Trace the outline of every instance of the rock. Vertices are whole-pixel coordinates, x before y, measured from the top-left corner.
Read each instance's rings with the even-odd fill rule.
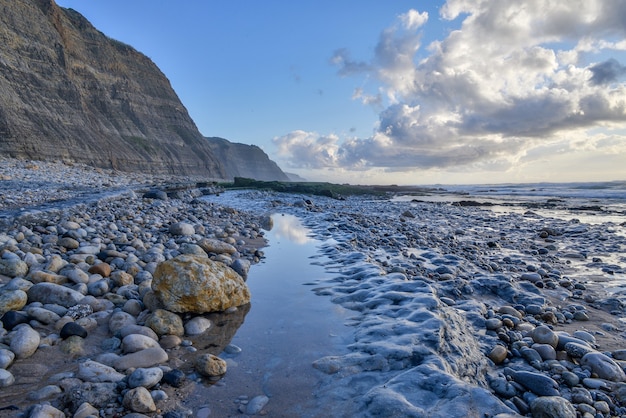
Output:
[[[509,315],[513,316],[518,319],[522,319],[522,315],[521,312],[514,308],[510,306],[502,306],[498,309],[498,313],[503,314]]]
[[[143,350],[147,348],[159,347],[158,341],[150,337],[144,335],[138,334],[129,334],[123,338],[121,348],[124,353],[132,353]]]
[[[5,313],[2,317],[1,321],[4,328],[8,331],[10,331],[16,326],[23,323],[28,323],[29,319],[28,315],[23,312],[19,311],[12,310]],[[0,293],[0,297],[2,296]],[[23,294],[26,295],[26,293]]]
[[[144,335],[151,338],[155,341],[159,339],[158,335],[150,328],[146,326],[134,325],[127,325],[118,330],[118,334],[122,339],[128,335],[133,334],[137,334]]]
[[[544,325],[542,325],[535,328],[532,332],[532,337],[534,342],[540,344],[548,344],[555,348],[557,347],[559,339],[558,335],[551,329]]]
[[[40,342],[40,336],[38,332],[34,330],[27,324],[21,324],[16,327],[11,336],[10,347],[11,351],[13,351],[18,359],[23,359],[32,356],[36,351]]]
[[[156,311],[149,315],[145,322],[146,326],[153,330],[156,334],[160,336],[169,334],[179,336],[183,336],[185,331],[182,320],[178,314],[162,309],[157,309]]]
[[[116,287],[120,287],[134,284],[134,277],[125,271],[117,270],[110,274],[110,277]]]
[[[244,282],[247,278],[251,265],[250,261],[246,259],[242,258],[238,258],[231,264],[231,268],[241,276],[244,280]]]
[[[30,273],[27,278],[33,283],[37,284],[38,283],[52,283],[62,285],[68,281],[67,277],[58,274],[43,270],[35,270]]]
[[[50,324],[55,323],[61,319],[59,315],[47,309],[38,307],[29,307],[26,312],[29,316],[34,319],[41,323],[46,325]]]
[[[0,348],[0,369],[5,369],[9,367],[13,362],[15,358],[15,354],[11,351],[7,349],[3,348]]]
[[[144,413],[152,412],[156,411],[156,406],[149,391],[143,387],[137,387],[132,389],[131,389],[124,395],[123,402],[123,406],[131,410],[131,411]]]
[[[539,373],[524,371],[514,371],[511,369],[507,368],[504,373],[512,376],[514,381],[523,386],[528,390],[540,396],[560,396],[558,389],[559,387],[558,383],[549,377]]]
[[[626,380],[626,376],[622,368],[614,361],[609,357],[604,354],[597,352],[591,352],[584,355],[581,360],[581,365],[589,367],[593,373],[599,377],[599,378],[615,382],[623,382]]]
[[[255,415],[261,413],[262,410],[269,401],[268,397],[264,395],[256,396],[250,400],[246,407],[245,413],[249,415]]]
[[[558,396],[543,396],[535,399],[530,403],[533,418],[576,418],[576,411],[574,407],[570,402],[563,398]]]
[[[67,416],[63,412],[52,406],[47,404],[39,404],[30,408],[28,418],[64,418]]]
[[[92,405],[87,402],[83,402],[74,413],[73,418],[87,418],[91,416],[95,417],[99,417],[99,412],[97,408],[93,407]]]
[[[118,372],[113,368],[92,360],[88,360],[79,364],[77,377],[85,381],[94,383],[111,382],[117,382],[125,378],[124,374]]]
[[[223,254],[235,254],[238,250],[232,245],[216,239],[204,238],[197,243],[202,249],[208,253]]]
[[[140,387],[151,388],[160,382],[164,374],[162,369],[158,367],[154,367],[150,368],[138,368],[133,371],[128,378],[128,386],[131,388]]]
[[[77,408],[84,403],[88,403],[98,409],[107,407],[110,404],[116,404],[119,393],[117,389],[117,383],[109,382],[99,383],[85,382],[85,383],[74,385],[67,389],[63,398],[64,402],[71,408],[68,409],[72,410]]]
[[[78,357],[84,355],[85,340],[79,336],[73,335],[63,340],[59,343],[59,347],[61,351],[71,357]]]
[[[29,268],[28,264],[20,259],[16,259],[12,258],[6,259],[2,258],[4,259],[0,259],[0,275],[7,276],[11,278],[18,277],[23,277],[27,275]]]
[[[28,299],[27,293],[22,290],[17,289],[15,290],[8,290],[0,289],[0,314],[3,314],[3,318],[2,322],[5,323],[4,316],[7,313],[11,311],[18,311],[22,309],[26,304]],[[7,322],[11,322],[8,319]]]
[[[500,345],[496,345],[491,351],[488,356],[495,364],[500,364],[506,360],[508,354],[508,350],[504,346]]]
[[[173,235],[191,236],[191,235],[195,234],[195,231],[194,226],[188,223],[184,222],[179,222],[172,224],[169,228],[169,232]]]
[[[567,342],[564,347],[565,352],[572,357],[578,358],[582,358],[585,354],[590,353],[596,351],[594,349],[584,344],[580,344],[575,342]]]
[[[86,329],[75,322],[67,322],[62,328],[60,332],[60,336],[63,340],[72,336],[77,336],[83,338],[87,338],[88,332]]]
[[[104,263],[99,263],[92,266],[88,269],[88,272],[92,274],[98,274],[103,277],[109,277],[111,273],[111,267],[109,264],[102,262]]]
[[[202,375],[211,378],[219,377],[225,374],[227,370],[227,365],[225,361],[216,356],[207,353],[197,357],[194,363],[196,371]]]
[[[533,283],[536,283],[542,281],[542,279],[541,275],[535,272],[525,272],[527,273],[523,273],[520,277],[520,280],[529,281]]]
[[[32,286],[27,293],[29,303],[36,302],[40,302],[44,304],[57,304],[68,308],[77,304],[84,298],[84,295],[67,287],[52,283],[39,283]]]
[[[183,385],[186,378],[184,372],[178,369],[174,369],[164,373],[162,380],[162,382],[170,385],[177,388]]]
[[[62,393],[62,389],[58,386],[54,385],[47,385],[35,391],[31,391],[28,397],[30,400],[39,401],[53,397],[54,397]]]
[[[212,324],[210,320],[206,318],[201,316],[197,316],[188,321],[184,324],[185,335],[193,336],[202,334],[211,327]]]
[[[199,257],[190,255],[181,255],[159,264],[153,276],[152,288],[158,298],[168,311],[181,312],[203,313],[219,311],[249,303],[250,299],[249,290],[242,278],[232,269],[224,264]]]
[[[0,388],[3,388],[12,385],[15,381],[15,379],[11,372],[8,371],[4,369],[0,369]]]
[[[127,370],[131,368],[149,368],[168,361],[168,355],[161,347],[153,347],[120,357],[114,361],[113,365],[116,370]]]
[[[541,357],[542,361],[551,360],[555,360],[556,358],[556,352],[555,348],[551,345],[547,344],[533,344],[532,347],[534,350],[538,352]]]
[[[114,335],[118,333],[121,329],[128,326],[132,326],[136,325],[136,319],[131,315],[125,312],[121,311],[115,311],[111,316],[109,320],[109,324],[108,324],[110,332]]]
[[[63,237],[58,241],[58,245],[65,248],[69,250],[73,250],[78,248],[80,244],[77,240],[70,237]]]

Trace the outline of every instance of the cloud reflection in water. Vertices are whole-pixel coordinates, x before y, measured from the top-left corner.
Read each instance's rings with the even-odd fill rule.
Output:
[[[303,225],[299,218],[293,215],[285,214],[273,214],[272,217],[274,224],[271,232],[279,239],[285,239],[296,244],[305,244],[314,240],[308,236],[310,230]]]

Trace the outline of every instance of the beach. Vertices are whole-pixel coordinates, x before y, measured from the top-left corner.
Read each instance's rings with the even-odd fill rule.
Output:
[[[253,190],[222,192],[194,179],[164,179],[55,164],[6,160],[3,167],[1,252],[3,264],[1,295],[16,294],[42,281],[57,280],[59,285],[83,291],[92,312],[74,321],[87,330],[87,336],[75,338],[77,349],[59,336],[59,326],[68,313],[52,301],[30,301],[19,309],[38,336],[32,355],[16,352],[16,333],[3,320],[0,406],[4,417],[54,409],[71,416],[81,407],[101,416],[372,416],[424,417],[499,416],[543,416],[556,410],[563,417],[626,416],[626,350],[624,328],[626,293],[626,195],[623,184],[434,187],[379,195],[347,196],[345,200]],[[205,352],[221,357],[235,374],[239,363],[254,362],[254,341],[242,333],[255,311],[255,291],[251,299],[252,311],[244,307],[207,315],[213,326],[201,334],[155,339],[168,358],[148,367],[138,365],[110,372],[112,381],[95,382],[85,370],[87,359],[108,366],[131,356],[121,345],[123,326],[143,333],[150,310],[144,299],[158,263],[196,250],[203,239],[215,239],[233,246],[236,252],[209,255],[226,265],[245,264],[250,287],[264,263],[286,263],[263,258],[270,228],[265,224],[269,215],[295,217],[306,229],[300,235],[314,241],[313,256],[273,275],[298,275],[298,270],[321,269],[297,285],[311,295],[302,304],[325,304],[331,324],[338,324],[328,341],[305,356],[306,380],[295,374],[280,381],[283,389],[268,385],[248,392],[225,376],[219,381],[207,381],[189,366],[190,360]],[[185,383],[160,380],[149,387],[155,410],[139,411],[122,401],[131,390],[128,379],[135,370],[158,368],[163,374],[180,369]],[[307,339],[288,333],[274,349],[278,358],[297,361]],[[299,327],[314,326],[315,316],[298,317],[298,305],[287,314],[262,314],[271,321],[299,321]],[[99,278],[87,272],[103,258],[112,270]],[[251,374],[250,381],[263,381],[268,365],[258,363],[259,375]],[[94,387],[113,393],[101,398],[85,394]],[[112,316],[124,317],[122,327],[112,326]],[[193,316],[180,314],[186,326]]]

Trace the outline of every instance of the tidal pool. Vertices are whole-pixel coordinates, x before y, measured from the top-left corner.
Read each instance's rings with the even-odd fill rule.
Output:
[[[240,328],[236,332],[230,344],[242,349],[240,353],[224,352],[220,356],[228,361],[228,371],[218,383],[209,387],[200,385],[188,401],[192,409],[196,410],[206,407],[212,412],[209,416],[240,416],[239,405],[260,395],[265,395],[270,399],[264,409],[270,417],[286,416],[313,417],[328,415],[332,407],[316,397],[315,393],[324,374],[312,367],[314,361],[324,356],[345,354],[351,337],[351,330],[344,323],[348,312],[327,298],[315,295],[311,289],[317,283],[330,277],[330,273],[316,263],[324,260],[318,253],[317,247],[322,243],[309,236],[310,232],[297,217],[287,214],[274,214],[274,227],[265,234],[270,246],[263,249],[266,256],[261,263],[252,266],[247,281],[251,294],[251,306]]]

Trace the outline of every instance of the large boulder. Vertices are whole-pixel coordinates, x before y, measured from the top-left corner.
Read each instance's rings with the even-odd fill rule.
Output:
[[[239,306],[250,302],[250,292],[242,277],[231,268],[222,263],[213,261],[204,257],[187,254],[183,254],[159,264],[153,275],[152,288],[156,296],[167,310],[180,313],[184,312],[203,313],[223,311],[231,307]]]

